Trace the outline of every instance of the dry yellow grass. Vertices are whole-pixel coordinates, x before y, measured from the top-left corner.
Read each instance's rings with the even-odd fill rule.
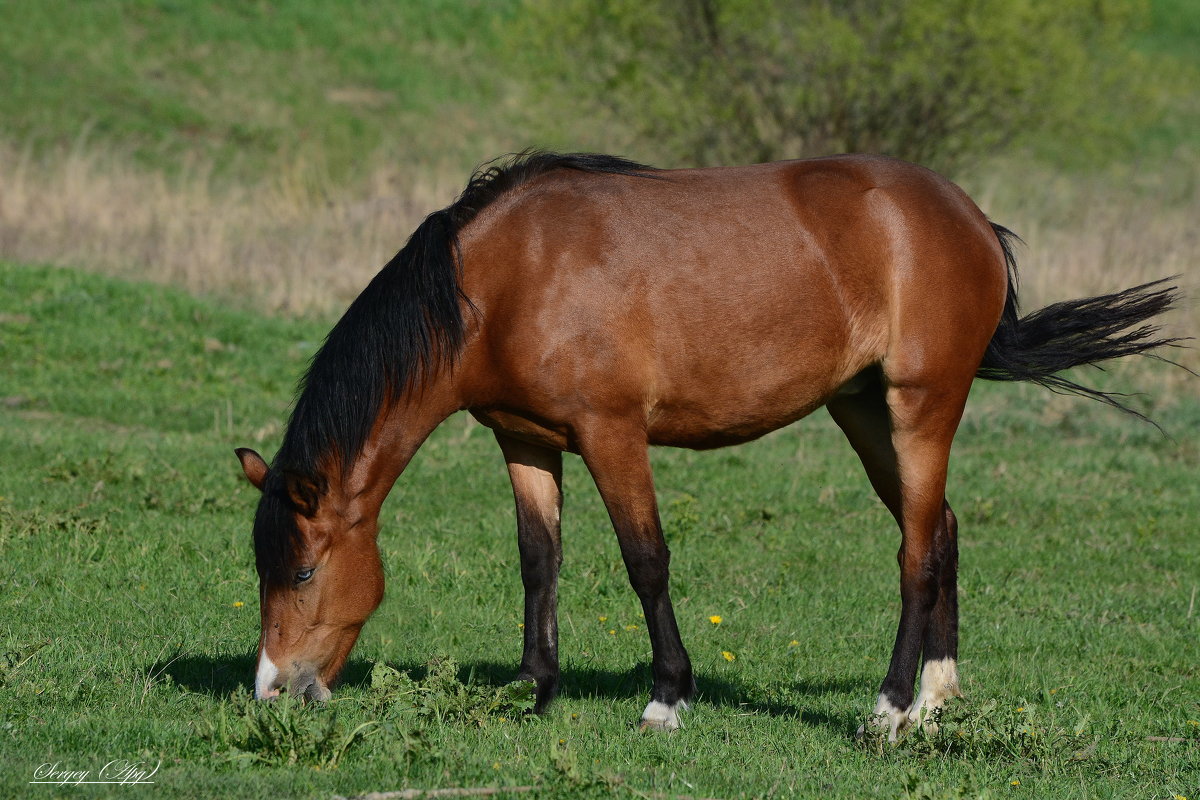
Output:
[[[405,169],[405,164],[373,170],[370,179],[357,186],[335,189],[324,182],[316,170],[301,164],[263,184],[218,187],[203,168],[185,169],[175,178],[132,168],[123,159],[75,150],[54,158],[34,158],[0,148],[0,258],[75,266],[121,276],[178,285],[192,292],[232,298],[265,311],[290,313],[327,312],[345,305],[400,246],[425,214],[446,204],[461,188],[463,178],[438,169]]]
[[[1055,301],[1107,293],[1173,275],[1184,296],[1181,305],[1160,321],[1167,336],[1200,338],[1200,177],[1200,155],[1181,153],[1171,174],[1140,173],[1132,167],[1101,176],[1087,177],[1049,174],[1044,167],[996,167],[976,180],[963,183],[991,218],[1018,233],[1025,243],[1017,252],[1021,281],[1020,296],[1025,313]],[[1154,408],[1200,394],[1200,380],[1182,369],[1172,369],[1148,359],[1126,359],[1105,367],[1117,375],[1117,391],[1147,387]],[[1188,347],[1163,351],[1161,355],[1200,373],[1200,342],[1191,342]],[[1048,408],[1068,409],[1078,401],[1061,397],[1048,402]]]
[[[178,285],[195,292],[231,298],[270,313],[332,312],[344,306],[406,239],[423,215],[450,202],[467,178],[456,168],[379,162],[362,184],[333,188],[312,168],[301,163],[264,184],[217,187],[203,168],[184,169],[173,178],[132,168],[126,160],[78,148],[55,158],[34,158],[0,147],[0,257],[18,261],[57,263]],[[1114,187],[1113,180],[1056,177],[1036,168],[1001,168],[964,183],[991,217],[1018,232],[1028,245],[1021,250],[1022,297],[1027,310],[1055,300],[1110,291],[1176,273],[1190,301],[1166,322],[1172,335],[1200,335],[1200,309],[1194,301],[1200,260],[1200,170],[1196,159],[1181,158],[1179,171],[1171,175],[1131,177],[1141,183]],[[1190,367],[1200,367],[1193,351],[1179,354]]]
[[[1181,156],[1173,174],[1138,174],[1133,168],[1093,177],[1055,175],[1044,169],[997,166],[978,179],[963,182],[989,217],[1018,233],[1026,244],[1018,253],[1022,279],[1022,298],[1027,308],[1066,298],[1107,292],[1167,276],[1180,275],[1182,284],[1194,291],[1200,271],[1200,170],[1200,158]],[[1199,316],[1195,306],[1173,322],[1193,327]]]

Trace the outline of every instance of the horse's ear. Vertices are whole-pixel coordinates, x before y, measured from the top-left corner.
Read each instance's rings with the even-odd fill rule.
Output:
[[[235,452],[239,459],[246,477],[257,489],[262,490],[268,470],[268,466],[264,459],[254,450],[247,448],[237,448]]]
[[[320,497],[323,493],[323,488],[316,480],[309,476],[293,472],[284,472],[284,484],[289,497],[297,512],[306,517],[312,518],[317,512],[319,505]]]

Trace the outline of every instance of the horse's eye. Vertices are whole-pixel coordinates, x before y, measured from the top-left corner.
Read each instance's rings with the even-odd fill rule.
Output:
[[[294,576],[296,583],[302,583],[308,580],[312,577],[314,570],[312,568],[297,571]]]

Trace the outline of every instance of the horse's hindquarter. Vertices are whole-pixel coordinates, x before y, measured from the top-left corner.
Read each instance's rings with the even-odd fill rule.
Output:
[[[901,195],[878,187],[880,168],[916,170],[892,161],[834,159],[724,169],[664,172],[648,178],[558,172],[523,188],[464,234],[464,289],[482,311],[481,333],[463,360],[470,403],[488,423],[508,428],[515,418],[534,423],[524,434],[553,433],[551,444],[570,447],[570,429],[584,416],[642,416],[653,443],[697,447],[715,446],[754,438],[814,411],[858,373],[883,359],[895,332],[897,287],[927,226]]]

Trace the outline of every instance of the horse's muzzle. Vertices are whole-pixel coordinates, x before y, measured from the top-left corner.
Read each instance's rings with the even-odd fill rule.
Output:
[[[295,670],[280,670],[263,650],[260,654],[255,683],[255,697],[259,700],[273,700],[279,697],[282,690],[286,688],[289,694],[309,701],[324,702],[331,698],[331,691],[321,679],[314,668],[305,668],[294,664]]]

